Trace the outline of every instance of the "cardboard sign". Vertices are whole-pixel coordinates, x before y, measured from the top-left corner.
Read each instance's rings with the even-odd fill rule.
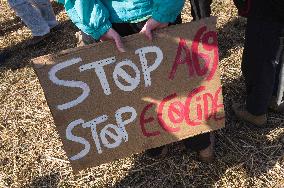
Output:
[[[215,27],[217,18],[209,18],[200,21],[173,26],[159,31],[155,33],[153,42],[148,41],[144,35],[138,34],[126,37],[123,41],[127,49],[127,53],[119,53],[113,42],[106,42],[69,50],[53,55],[44,56],[33,60],[35,69],[43,89],[57,128],[63,143],[64,148],[74,170],[79,170],[104,163],[152,148],[167,144],[203,133],[218,129],[224,126],[224,111],[222,94],[218,69],[218,57],[217,36]]]

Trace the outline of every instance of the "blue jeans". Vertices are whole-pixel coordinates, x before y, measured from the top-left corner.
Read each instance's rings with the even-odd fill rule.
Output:
[[[8,2],[10,6],[22,20],[32,32],[33,37],[34,36],[42,36],[50,32],[50,29],[56,26],[58,23],[56,20],[56,18],[50,2],[49,0],[8,0]]]

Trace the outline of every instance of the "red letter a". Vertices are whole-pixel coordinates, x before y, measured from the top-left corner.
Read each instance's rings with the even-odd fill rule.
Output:
[[[193,67],[191,63],[191,58],[190,51],[186,43],[186,40],[181,38],[180,39],[176,55],[175,60],[170,73],[169,78],[171,80],[173,80],[175,76],[178,65],[187,63],[188,67],[189,76],[192,76],[194,72]],[[185,59],[182,55],[182,51],[184,51],[185,55]]]

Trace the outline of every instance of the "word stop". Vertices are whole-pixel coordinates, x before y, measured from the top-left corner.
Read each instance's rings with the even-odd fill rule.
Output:
[[[79,67],[79,71],[82,72],[94,69],[96,74],[99,79],[100,83],[105,95],[111,95],[111,90],[107,76],[104,69],[105,66],[115,63],[115,66],[112,77],[115,84],[119,89],[126,92],[130,92],[134,90],[139,85],[140,81],[140,71],[136,65],[129,59],[126,59],[120,62],[116,63],[115,57],[112,57],[82,65]],[[52,67],[49,72],[49,79],[55,84],[59,86],[63,86],[73,88],[78,88],[82,90],[82,94],[75,99],[69,102],[63,104],[57,105],[57,109],[61,110],[65,110],[76,106],[81,103],[89,96],[90,92],[90,87],[86,83],[82,81],[66,80],[61,80],[55,75],[60,71],[78,63],[82,62],[82,58],[73,58],[75,59],[68,60],[58,64]],[[151,86],[151,72],[158,68],[161,63],[163,59],[163,53],[159,47],[155,46],[147,46],[136,50],[135,53],[139,55],[141,66],[145,87]],[[154,62],[149,66],[146,56],[147,53],[155,53],[157,57]],[[130,67],[135,73],[135,76],[133,77],[129,74],[122,68],[126,66]],[[125,82],[118,81],[120,76]]]
[[[97,130],[97,126],[102,123],[106,122],[108,119],[108,115],[102,115],[91,120],[86,122],[82,119],[78,119],[71,122],[68,126],[66,130],[66,138],[71,141],[79,143],[85,146],[84,149],[77,154],[71,157],[70,160],[77,160],[86,156],[89,152],[91,147],[89,142],[84,138],[75,135],[71,132],[75,127],[80,126],[83,128],[91,128],[92,137],[95,143],[97,151],[100,155],[103,152],[102,145],[110,149],[118,147],[122,142],[122,141],[127,142],[128,140],[128,134],[126,131],[125,126],[135,120],[137,116],[136,110],[132,107],[126,106],[118,109],[115,113],[115,117],[117,125],[107,124],[99,133]],[[126,113],[130,113],[131,115],[129,119],[123,120],[122,116]],[[107,137],[111,138],[112,142],[107,138]]]

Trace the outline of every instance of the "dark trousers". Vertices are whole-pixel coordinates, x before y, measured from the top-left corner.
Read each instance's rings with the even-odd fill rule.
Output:
[[[212,0],[190,0],[191,8],[191,14],[193,18],[193,20],[198,20],[206,17],[210,17],[211,13],[211,9],[210,5],[212,4]]]
[[[144,21],[136,23],[112,23],[112,28],[116,30],[119,34],[119,35],[123,37],[126,36],[131,35],[137,33],[139,33],[144,26],[147,20]],[[174,25],[183,23],[182,22],[181,15],[179,15],[175,21],[176,22],[170,23],[168,24],[170,25]]]
[[[264,21],[259,19],[253,18],[248,18],[247,26],[246,31],[246,37],[243,55],[242,64],[242,72],[245,79],[246,89],[247,93],[246,102],[246,107],[249,112],[254,115],[262,115],[267,113],[268,107],[270,103],[272,95],[276,95],[278,89],[279,71],[283,62],[283,58],[280,57],[283,56],[283,48],[281,52],[280,40],[280,36],[284,37],[283,33],[284,25],[276,22],[268,21]]]

